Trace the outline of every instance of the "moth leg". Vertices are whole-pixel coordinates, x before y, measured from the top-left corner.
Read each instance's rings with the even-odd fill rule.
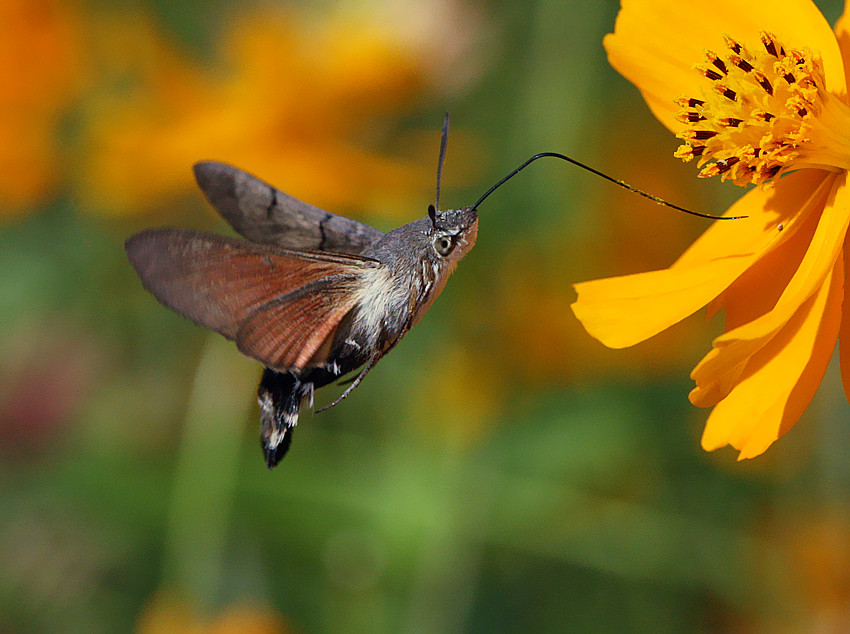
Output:
[[[361,371],[351,382],[344,392],[336,399],[331,403],[323,407],[316,411],[317,414],[325,411],[335,406],[347,397],[360,383],[366,375],[380,358],[381,358],[382,354],[376,354],[369,358],[369,359],[364,367]]]

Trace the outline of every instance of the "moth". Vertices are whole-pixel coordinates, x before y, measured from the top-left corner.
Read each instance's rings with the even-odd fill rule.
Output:
[[[245,240],[180,228],[150,228],[127,239],[125,250],[144,287],[164,305],[187,318],[234,341],[239,351],[266,366],[258,390],[261,444],[267,466],[273,469],[288,451],[303,400],[312,403],[314,391],[362,368],[342,394],[323,410],[340,402],[425,314],[460,261],[474,246],[478,231],[478,207],[488,195],[538,157],[559,157],[658,202],[655,198],[556,152],[535,155],[489,189],[475,204],[457,209],[439,210],[440,176],[445,155],[449,116],[443,122],[435,204],[428,206],[426,217],[386,232],[302,202],[240,169],[213,161],[194,164],[194,175],[207,200]],[[700,214],[660,201],[687,213]]]

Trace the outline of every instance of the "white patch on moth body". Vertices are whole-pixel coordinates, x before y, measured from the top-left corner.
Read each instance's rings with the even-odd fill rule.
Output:
[[[386,321],[385,316],[389,314],[399,315],[409,296],[409,291],[394,282],[388,269],[384,267],[376,267],[364,271],[364,283],[358,292],[356,301],[357,311],[355,329],[374,340],[381,334]]]
[[[373,348],[383,340],[396,341],[404,326],[411,327],[417,323],[443,289],[451,273],[456,268],[457,262],[471,245],[462,235],[453,254],[445,258],[424,257],[418,262],[419,271],[395,275],[385,266],[370,268],[363,271],[361,285],[356,298],[356,314],[350,330],[351,335],[343,341],[359,350]]]
[[[289,429],[296,426],[298,421],[298,411],[293,413],[287,412],[281,416],[283,425],[282,428],[273,427],[267,439],[268,446],[275,448],[281,443]],[[276,414],[272,397],[270,393],[264,393],[258,398],[258,402],[261,412],[261,419],[266,420],[275,420]],[[313,384],[311,382],[309,392],[306,396],[309,398],[311,408],[313,404]]]
[[[273,406],[271,395],[267,392],[263,392],[263,394],[258,397],[258,404],[263,414],[267,414],[271,413]]]
[[[268,442],[269,447],[273,449],[277,447],[283,440],[290,427],[289,425],[282,430],[273,430],[269,437]]]
[[[296,426],[298,422],[299,413],[300,412],[296,411],[291,413],[283,413],[282,420],[285,430]]]

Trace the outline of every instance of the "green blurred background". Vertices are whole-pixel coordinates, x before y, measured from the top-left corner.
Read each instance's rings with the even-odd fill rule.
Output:
[[[697,316],[632,350],[609,351],[583,333],[569,309],[575,281],[665,267],[707,226],[704,221],[663,209],[559,162],[539,162],[484,203],[477,244],[426,317],[343,404],[317,417],[304,411],[291,452],[276,470],[266,471],[258,444],[256,385],[261,370],[229,344],[169,312],[143,291],[122,253],[124,239],[143,227],[166,224],[229,232],[192,185],[190,163],[207,158],[234,162],[304,200],[387,229],[423,216],[432,196],[442,113],[453,114],[442,200],[446,208],[468,204],[519,162],[539,151],[561,151],[654,193],[699,211],[721,213],[742,190],[695,179],[695,170],[671,157],[678,143],[649,113],[636,90],[607,65],[601,38],[612,30],[619,3],[610,0],[297,2],[4,0],[0,11],[0,417],[0,632],[836,632],[850,630],[850,437],[840,381],[832,370],[802,421],[763,457],[740,464],[730,449],[707,455],[698,445],[706,413],[688,404],[689,373],[721,326]],[[841,14],[840,1],[817,2],[831,23]],[[319,393],[318,406],[340,392],[331,387]]]

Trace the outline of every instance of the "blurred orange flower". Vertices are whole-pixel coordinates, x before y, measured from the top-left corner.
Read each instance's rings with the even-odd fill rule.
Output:
[[[82,175],[85,200],[111,213],[131,213],[192,187],[190,165],[200,159],[222,159],[259,175],[300,198],[334,209],[355,200],[362,206],[390,207],[416,179],[426,180],[414,166],[417,147],[405,147],[406,158],[394,158],[367,151],[374,148],[400,117],[434,80],[434,53],[444,36],[437,26],[427,34],[413,34],[362,4],[360,13],[341,15],[318,15],[308,20],[265,6],[234,20],[232,29],[224,33],[220,65],[216,70],[192,64],[143,20],[123,23],[120,31],[105,25],[102,46],[119,57],[112,71],[132,68],[140,80],[132,95],[100,101],[91,114],[92,151]],[[144,51],[144,59],[119,59],[129,52]]]
[[[801,605],[799,622],[793,624],[797,627],[788,627],[787,631],[807,631],[840,632],[850,630],[850,613],[846,607],[850,601],[850,526],[843,509],[818,513],[807,505],[792,517],[779,516],[771,519],[765,544],[764,561],[765,567],[779,555],[787,561],[787,574],[781,575],[781,583],[790,585],[790,596],[795,596]],[[790,624],[784,619],[786,627]]]
[[[7,0],[0,4],[0,215],[13,213],[40,202],[55,182],[60,143],[56,132],[65,108],[77,94],[83,83],[79,17],[67,3],[56,0]]]
[[[140,616],[136,631],[140,634],[285,634],[293,631],[281,617],[271,610],[245,603],[231,604],[215,617],[207,620],[200,618],[190,607],[175,595],[159,591],[145,608]]]
[[[726,331],[692,373],[697,385],[689,397],[696,406],[713,407],[701,442],[707,451],[729,444],[740,451],[739,460],[761,454],[799,419],[822,379],[838,337],[849,337],[850,317],[842,319],[845,239],[850,218],[850,190],[845,186],[850,165],[850,119],[843,55],[850,55],[847,12],[833,32],[811,0],[741,4],[723,0],[695,21],[688,6],[671,0],[633,0],[623,4],[614,32],[604,40],[612,65],[638,86],[656,117],[685,142],[675,154],[687,161],[697,157],[702,176],[719,175],[738,184],[761,183],[727,211],[728,216],[749,216],[746,220],[717,222],[668,269],[578,284],[574,311],[590,334],[613,348],[630,346],[654,335],[708,304],[710,313],[725,309]],[[842,345],[841,368],[846,393],[850,394],[850,353]]]

